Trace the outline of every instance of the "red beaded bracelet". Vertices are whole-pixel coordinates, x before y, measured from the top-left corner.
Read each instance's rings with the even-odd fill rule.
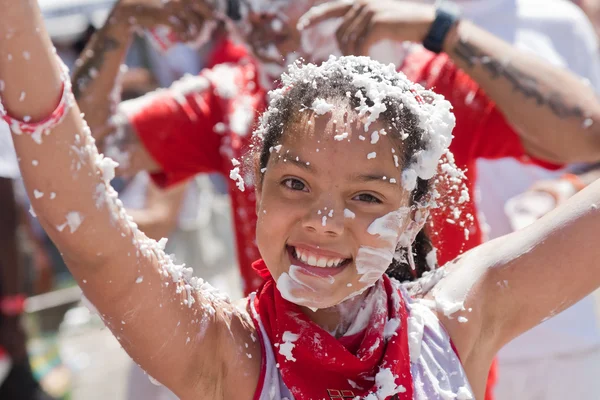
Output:
[[[20,315],[24,312],[26,296],[23,294],[15,294],[17,295],[4,296],[0,298],[0,314],[7,316],[16,316]]]
[[[572,184],[576,191],[580,191],[584,189],[586,185],[577,175],[569,173],[566,173],[561,176],[561,180],[566,180]]]
[[[61,123],[74,101],[71,91],[71,81],[69,75],[69,71],[65,64],[59,59],[61,69],[62,91],[61,97],[57,106],[50,116],[40,121],[32,123],[28,121],[29,117],[27,116],[22,120],[16,119],[9,115],[0,101],[0,117],[7,122],[14,134],[19,135],[23,133],[30,134],[37,143],[41,143],[42,134],[48,134],[51,129]]]

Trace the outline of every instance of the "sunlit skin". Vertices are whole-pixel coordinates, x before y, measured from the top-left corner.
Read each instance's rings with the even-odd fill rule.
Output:
[[[291,293],[296,303],[304,307],[308,316],[327,329],[335,330],[343,319],[340,312],[330,308],[352,297],[356,297],[350,302],[360,302],[361,296],[352,296],[358,293],[364,296],[376,280],[363,282],[354,262],[361,246],[371,246],[377,248],[389,248],[389,244],[366,231],[374,220],[409,204],[409,193],[401,187],[401,170],[394,165],[392,149],[398,152],[397,144],[389,135],[380,137],[377,143],[371,144],[370,133],[385,127],[382,123],[373,123],[365,133],[362,120],[352,111],[348,114],[345,108],[320,116],[309,110],[303,111],[284,133],[281,150],[272,153],[262,182],[257,191],[257,241],[263,257],[276,282],[285,273],[289,274],[293,264],[298,266],[295,276],[300,282]],[[347,260],[338,267],[310,267],[293,256],[293,248],[304,250],[314,254]],[[398,228],[398,236],[403,231],[412,218],[409,213]],[[348,138],[341,141],[335,140],[334,135],[349,132]],[[355,218],[344,217],[344,209],[352,210]],[[378,155],[369,160],[366,155],[373,152]],[[320,308],[315,312],[305,307]],[[353,120],[345,126],[348,116]],[[365,136],[365,140],[360,140],[359,135]],[[389,183],[392,177],[396,183]]]

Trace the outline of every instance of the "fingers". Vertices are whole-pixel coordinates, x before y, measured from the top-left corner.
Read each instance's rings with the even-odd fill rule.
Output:
[[[189,36],[188,40],[196,40],[201,32],[203,27],[207,20],[203,15],[191,10],[187,13],[186,20],[188,26],[187,31]]]
[[[347,53],[349,46],[348,41],[355,39],[353,32],[348,29],[354,24],[356,17],[365,7],[365,5],[360,3],[355,3],[350,9],[343,17],[342,22],[336,31],[335,35],[338,42],[339,47],[343,54],[347,55],[352,53]]]
[[[186,7],[180,7],[175,13],[169,17],[169,24],[182,42],[189,42],[195,40],[200,33],[205,20],[203,16],[194,11],[190,8]]]
[[[214,11],[213,7],[205,3],[205,1],[201,0],[194,0],[190,6],[191,10],[206,19],[212,19],[214,15],[215,9]]]
[[[371,39],[373,36],[373,32],[375,28],[374,18],[375,14],[372,10],[368,10],[359,18],[355,29],[356,29],[357,40],[355,42],[354,55],[363,55],[365,56],[369,54],[370,47],[372,43]]]
[[[365,5],[358,7],[354,13],[349,12],[343,23],[336,33],[341,51],[346,55],[367,55],[368,49],[363,44],[368,43],[367,38],[371,31],[373,18],[375,14],[370,8]]]
[[[297,29],[302,30],[329,19],[342,17],[353,8],[355,2],[351,0],[336,0],[313,7],[298,20]]]

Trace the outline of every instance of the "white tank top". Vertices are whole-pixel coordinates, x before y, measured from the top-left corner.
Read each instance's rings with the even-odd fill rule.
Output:
[[[411,369],[414,391],[414,400],[471,400],[475,399],[461,363],[452,346],[448,335],[435,314],[428,307],[416,300],[411,299],[404,289],[392,280],[400,289],[409,312],[408,319],[409,349],[411,360]],[[258,314],[254,306],[254,294],[250,300],[254,320],[259,322],[260,336],[265,354],[264,359],[263,372],[261,376],[262,390],[255,394],[254,400],[294,400],[293,396],[282,380],[271,344]]]

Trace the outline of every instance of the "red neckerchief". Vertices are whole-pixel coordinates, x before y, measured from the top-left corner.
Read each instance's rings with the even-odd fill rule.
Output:
[[[256,271],[267,280],[255,296],[255,308],[270,340],[283,381],[293,394],[296,400],[346,399],[391,400],[413,400],[413,384],[410,369],[410,360],[407,330],[407,310],[402,295],[398,289],[394,288],[389,278],[385,274],[379,288],[384,290],[388,306],[380,312],[373,312],[357,352],[353,354],[342,345],[337,339],[314,323],[304,314],[299,306],[284,299],[276,288],[276,284],[270,275],[262,259],[252,264]],[[384,339],[384,330],[387,322],[392,319],[400,321],[393,335],[388,339]]]

